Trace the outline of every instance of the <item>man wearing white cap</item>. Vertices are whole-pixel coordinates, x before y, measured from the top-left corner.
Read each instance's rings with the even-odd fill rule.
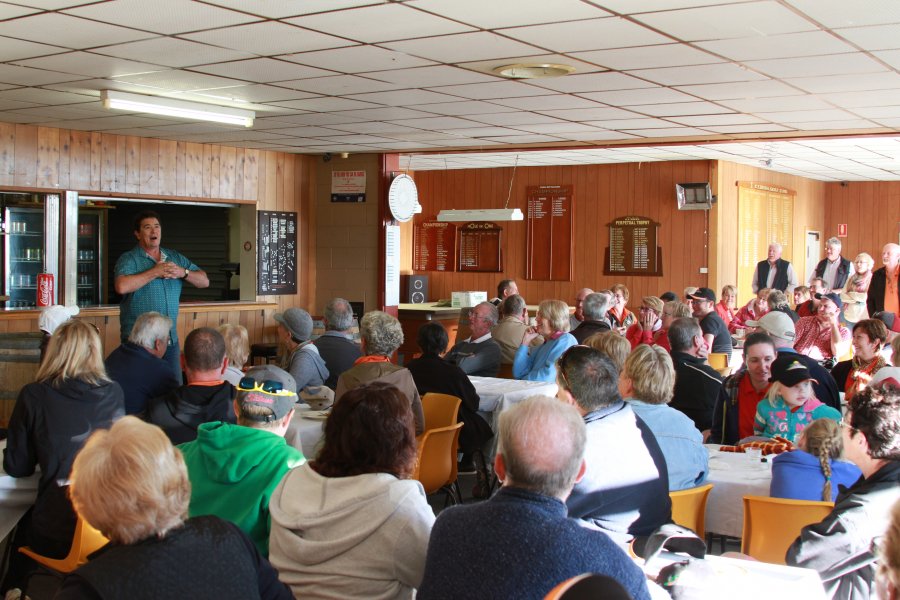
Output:
[[[798,359],[809,371],[814,379],[813,387],[816,397],[828,406],[840,409],[840,400],[837,386],[833,378],[817,361],[810,357],[796,352],[793,347],[795,332],[794,322],[786,314],[776,311],[771,311],[758,320],[748,320],[747,325],[768,334],[775,342],[778,356],[789,355]]]
[[[73,317],[79,314],[79,307],[75,306],[56,305],[52,305],[42,309],[38,322],[39,329],[43,334],[40,346],[40,361],[43,362],[44,355],[50,338],[58,327],[69,320]]]

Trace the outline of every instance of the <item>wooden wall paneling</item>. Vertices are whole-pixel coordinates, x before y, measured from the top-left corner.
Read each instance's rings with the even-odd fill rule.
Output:
[[[13,185],[15,181],[15,167],[16,129],[15,124],[0,122],[0,185]]]
[[[36,185],[39,187],[54,187],[58,184],[59,168],[59,144],[60,130],[55,128],[42,127],[38,127],[38,137],[37,174]]]
[[[231,199],[235,198],[236,176],[236,148],[232,147],[221,146],[219,154],[220,168],[219,186],[218,197],[221,198]]]
[[[900,182],[853,182],[825,183],[825,225],[823,233],[824,239],[837,234],[839,224],[847,224],[848,236],[842,239],[842,255],[851,260],[859,253],[865,252],[871,255],[875,261],[875,268],[881,268],[881,249],[887,242],[900,243]]]
[[[159,140],[152,138],[142,137],[140,140],[140,162],[139,193],[151,195],[159,195]]]
[[[91,156],[90,165],[90,186],[86,189],[93,190],[99,190],[101,184],[102,162],[102,155],[100,151],[102,138],[101,132],[90,132],[90,139]]]
[[[59,130],[59,148],[58,171],[57,181],[54,183],[61,189],[71,189],[70,183],[71,161],[72,131],[68,130]],[[90,134],[88,134],[88,148],[90,148]],[[90,164],[88,161],[88,172],[90,175]]]
[[[100,138],[100,184],[99,191],[104,192],[110,192],[115,191],[116,186],[117,166],[116,160],[117,156],[117,141],[119,137],[112,134],[101,133]]]
[[[285,211],[285,194],[289,192],[284,180],[286,173],[283,154],[276,154],[274,164],[275,162],[275,210],[280,211]]]
[[[187,183],[187,150],[188,142],[178,141],[176,146],[175,167],[175,195],[186,195]]]
[[[204,188],[204,166],[203,162],[204,152],[203,145],[198,143],[188,142],[185,147],[185,186],[183,192],[179,194],[190,197],[202,197]]]
[[[202,197],[218,197],[219,189],[220,164],[219,155],[219,147],[208,144],[203,144],[203,178]]]
[[[242,148],[235,148],[234,175],[234,185],[233,198],[238,199],[244,199],[244,179],[245,157],[246,150]]]
[[[260,161],[260,151],[255,149],[246,149],[243,154],[244,156],[243,166],[244,168],[242,182],[243,187],[242,198],[255,201],[259,199],[260,193],[259,183]]]
[[[124,191],[120,186],[119,190],[128,193],[140,193],[141,179],[141,162],[140,155],[142,138],[135,136],[125,136],[125,180]]]
[[[38,141],[37,136],[37,128],[32,126],[17,124],[15,128],[15,168],[14,185],[24,187],[32,187],[36,186]]]
[[[69,133],[69,160],[67,166],[69,170],[68,184],[61,187],[84,191],[97,188],[92,185],[92,176],[93,170],[92,165],[94,152],[92,145],[92,133],[72,129]]]
[[[93,154],[93,146],[90,131],[77,131],[73,129],[68,132],[70,141],[68,166],[70,171],[69,176],[69,187],[76,190],[83,190],[98,189],[91,186],[91,178]]]
[[[159,140],[158,149],[158,165],[157,169],[158,191],[159,195],[164,196],[168,196],[177,195],[177,191],[178,187],[177,182],[178,168],[179,146],[177,141],[171,140]]]

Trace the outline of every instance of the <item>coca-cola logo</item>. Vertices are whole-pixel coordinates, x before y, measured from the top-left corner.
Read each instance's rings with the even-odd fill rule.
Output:
[[[38,294],[38,304],[41,306],[48,306],[52,304],[53,286],[53,280],[51,275],[41,274],[39,275]]]

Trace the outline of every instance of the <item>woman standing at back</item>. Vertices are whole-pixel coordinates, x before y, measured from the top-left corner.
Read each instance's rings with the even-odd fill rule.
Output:
[[[838,494],[838,485],[850,486],[860,478],[862,472],[852,463],[840,460],[843,450],[840,425],[832,419],[822,418],[814,421],[801,432],[797,445],[799,449],[776,456],[773,461],[770,493],[772,497],[804,500],[833,502]]]

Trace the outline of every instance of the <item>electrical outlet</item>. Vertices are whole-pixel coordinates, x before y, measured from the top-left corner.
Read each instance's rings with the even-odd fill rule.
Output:
[[[702,267],[699,269],[699,273],[702,274],[708,274],[708,268],[706,267]]]

